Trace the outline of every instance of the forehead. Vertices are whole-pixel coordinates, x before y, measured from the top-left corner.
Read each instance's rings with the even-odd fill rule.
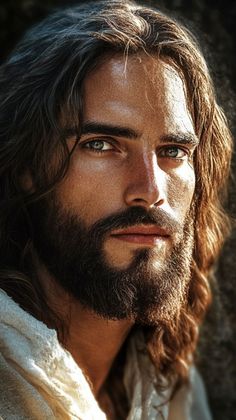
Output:
[[[194,132],[189,110],[187,105],[185,85],[177,69],[170,63],[143,53],[126,57],[119,55],[105,58],[95,70],[89,74],[85,82],[84,89],[84,101],[85,119],[90,119],[95,117],[109,122],[110,118],[114,120],[121,118],[132,123],[132,117],[136,124],[141,125],[151,121],[157,124],[162,124],[164,130],[172,125],[180,126],[179,129]]]

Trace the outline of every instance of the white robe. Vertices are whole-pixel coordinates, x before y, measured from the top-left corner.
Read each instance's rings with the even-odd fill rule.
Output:
[[[7,420],[72,420],[76,419],[89,420],[103,420],[107,418],[100,408],[82,371],[75,362],[71,355],[58,342],[56,331],[48,328],[45,324],[39,321],[23,310],[4,292],[0,290],[0,419]],[[127,420],[211,420],[210,414],[202,381],[195,368],[190,369],[190,385],[181,388],[170,403],[166,402],[170,394],[170,389],[158,395],[154,387],[155,371],[146,353],[141,351],[144,345],[141,333],[130,339],[128,351],[127,363],[125,367],[124,382],[131,407]]]

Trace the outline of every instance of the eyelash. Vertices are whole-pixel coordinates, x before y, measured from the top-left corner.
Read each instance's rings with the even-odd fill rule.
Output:
[[[109,141],[105,140],[92,140],[81,144],[81,148],[90,150],[91,151],[95,153],[102,154],[112,150],[114,150],[114,145],[112,141],[110,139]],[[110,144],[108,145],[112,147],[106,150],[100,150],[95,148],[89,147],[85,147],[91,145],[95,143],[101,143]]]
[[[177,154],[179,151],[183,153],[183,156],[178,157],[166,156],[160,156],[170,159],[178,160],[182,160],[186,157],[189,157],[190,155],[190,150],[188,149],[176,146],[168,146],[168,145],[164,147],[160,150],[159,156],[162,154],[160,153],[166,152],[172,150],[178,151]]]
[[[183,160],[185,156],[190,156],[190,150],[185,148],[180,147],[171,145],[166,145],[159,150],[158,156],[165,158],[177,161],[181,161]],[[111,140],[105,140],[101,139],[103,140],[91,140],[81,144],[80,147],[84,149],[87,149],[93,152],[101,155],[102,154],[115,150],[115,146]],[[161,153],[166,152],[171,149],[180,151],[184,153],[184,155],[180,157],[162,156],[161,155]],[[106,150],[102,150],[91,147],[88,147],[96,143],[102,143],[107,144],[112,147]]]

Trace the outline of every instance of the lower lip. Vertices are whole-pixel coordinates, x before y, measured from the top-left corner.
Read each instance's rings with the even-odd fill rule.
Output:
[[[135,234],[122,234],[120,235],[112,235],[112,237],[117,239],[123,241],[136,244],[153,245],[153,246],[159,244],[162,242],[166,241],[168,238],[167,236],[149,235]]]

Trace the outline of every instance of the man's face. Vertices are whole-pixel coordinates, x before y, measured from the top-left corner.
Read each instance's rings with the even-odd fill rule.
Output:
[[[169,64],[142,54],[126,59],[119,55],[106,60],[94,71],[88,75],[84,87],[84,108],[83,133],[73,152],[69,169],[64,179],[51,196],[44,202],[36,204],[33,214],[35,229],[35,247],[50,272],[61,285],[83,304],[104,317],[113,318],[131,317],[143,323],[155,323],[157,319],[168,318],[183,304],[190,276],[190,265],[193,243],[192,215],[190,211],[195,185],[195,176],[192,160],[193,153],[197,143],[190,115],[187,108],[183,83],[177,71]],[[72,137],[68,140],[70,149],[74,146],[76,139]]]

